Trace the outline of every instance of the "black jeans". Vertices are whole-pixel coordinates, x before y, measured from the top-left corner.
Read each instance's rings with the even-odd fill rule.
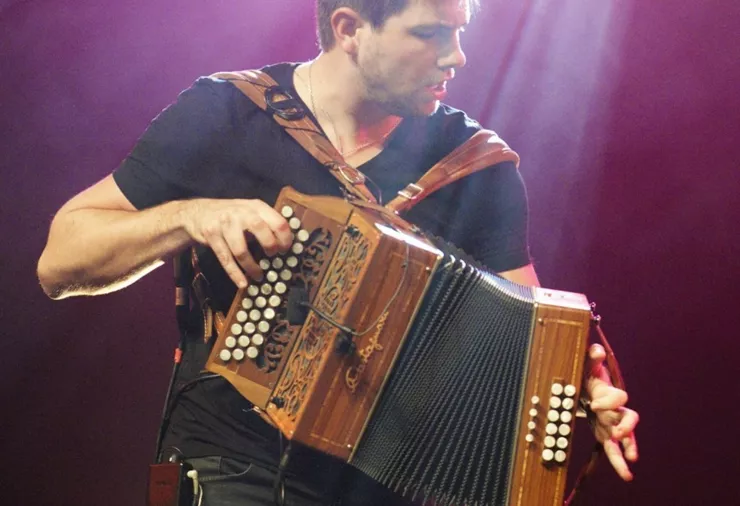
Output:
[[[194,458],[186,460],[198,473],[202,496],[200,506],[275,506],[274,490],[276,471],[252,463],[248,464],[227,457],[211,456],[210,457]],[[285,506],[327,506],[335,502],[330,498],[323,498],[304,483],[287,477],[284,482]]]
[[[276,506],[274,499],[274,488],[277,471],[254,464],[245,463],[226,457],[211,456],[207,457],[185,459],[197,472],[202,491],[200,506]],[[302,481],[297,477],[287,476],[284,482],[284,506],[409,506],[422,504],[423,501],[413,502],[405,500],[358,472],[347,468],[340,481],[330,490],[322,491],[316,478]]]

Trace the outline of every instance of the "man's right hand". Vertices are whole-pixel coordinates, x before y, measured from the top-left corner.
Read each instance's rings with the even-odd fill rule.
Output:
[[[292,243],[292,234],[288,223],[283,216],[263,201],[257,200],[228,200],[196,199],[186,202],[184,208],[183,224],[187,232],[194,241],[211,248],[227,274],[237,286],[243,288],[247,286],[247,280],[244,273],[255,279],[261,279],[262,271],[250,252],[247,243],[250,238],[256,239],[268,257],[288,251]]]

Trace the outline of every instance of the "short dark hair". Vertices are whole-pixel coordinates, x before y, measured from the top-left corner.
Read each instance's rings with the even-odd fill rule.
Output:
[[[335,42],[331,22],[331,17],[334,11],[341,7],[348,7],[354,10],[371,23],[374,28],[382,27],[388,18],[404,10],[411,0],[317,0],[317,27],[319,42],[321,49],[326,51],[332,48]],[[468,0],[472,8],[476,7],[479,0]]]

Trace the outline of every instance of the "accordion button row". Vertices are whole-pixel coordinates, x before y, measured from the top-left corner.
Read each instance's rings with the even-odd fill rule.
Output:
[[[554,451],[548,448],[548,449],[543,450],[542,459],[546,462],[550,462],[554,461],[560,464],[564,463],[567,459],[567,455],[565,451],[561,450]]]
[[[575,397],[577,390],[575,386],[570,384],[564,385],[559,382],[553,382],[550,390],[551,396],[548,403],[547,422],[545,429],[546,436],[543,441],[542,460],[546,463],[554,463],[563,464],[567,459],[567,450],[569,446],[568,436],[572,433],[570,424],[573,418],[573,410],[575,406]]]

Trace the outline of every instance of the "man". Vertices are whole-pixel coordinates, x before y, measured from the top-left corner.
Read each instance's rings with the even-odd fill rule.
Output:
[[[286,220],[272,208],[280,188],[289,185],[306,194],[341,194],[336,180],[228,81],[201,78],[180,96],[177,102],[158,116],[116,172],[68,201],[54,217],[47,245],[39,261],[38,275],[45,292],[54,298],[105,293],[130,284],[167,258],[195,244],[213,252],[204,256],[203,267],[212,283],[217,307],[227,309],[236,286],[245,287],[248,277],[262,277],[247,243],[254,239],[268,255],[288,249],[292,237]],[[459,36],[471,18],[471,4],[461,0],[318,0],[319,31],[322,53],[313,61],[297,65],[280,64],[263,69],[301,101],[348,163],[363,170],[382,194],[391,197],[480,128],[461,112],[439,104],[446,96],[446,85],[466,62]],[[177,401],[164,443],[166,456],[177,453],[199,469],[206,505],[273,504],[272,486],[282,443],[278,434],[255,414],[250,405],[223,380],[195,382]],[[539,284],[528,254],[526,195],[516,166],[505,162],[450,185],[413,208],[405,217],[422,228],[456,244],[506,278],[522,284]],[[287,473],[287,504],[407,504],[357,473],[311,451],[298,451]],[[626,480],[632,479],[626,462],[638,459],[633,431],[639,417],[625,406],[627,393],[612,387],[601,365],[605,353],[598,347],[592,349],[587,390],[597,420],[595,432],[615,470]],[[194,378],[202,367],[203,349],[186,356],[182,381]]]

